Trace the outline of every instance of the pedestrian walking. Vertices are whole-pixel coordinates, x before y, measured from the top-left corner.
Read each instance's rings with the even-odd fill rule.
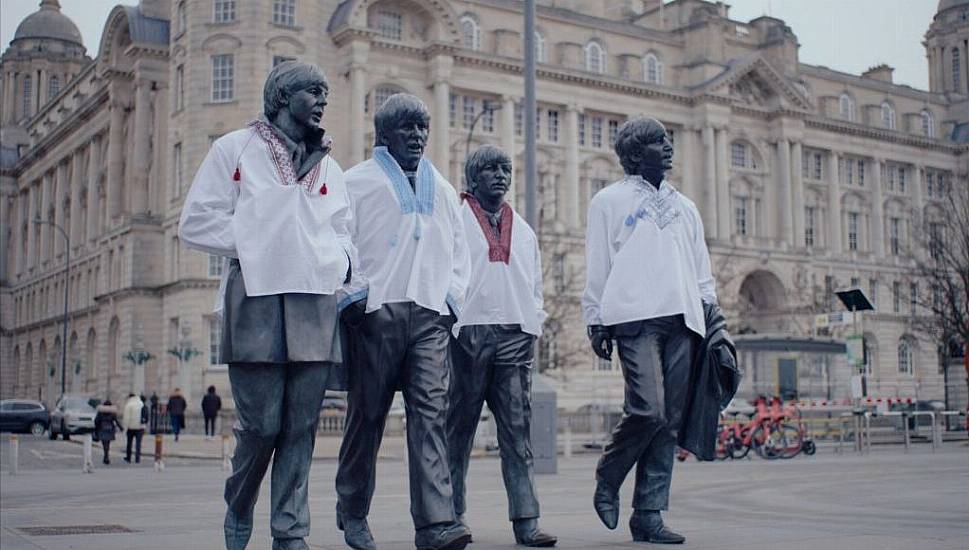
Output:
[[[215,386],[209,386],[206,394],[202,397],[201,407],[204,419],[205,438],[214,437],[215,433],[216,422],[220,410],[222,406],[220,397],[216,394],[216,390]]]
[[[115,435],[116,431],[115,426],[119,429],[123,428],[117,417],[118,413],[118,409],[114,406],[110,400],[106,400],[98,406],[94,421],[95,428],[94,435],[97,440],[101,442],[103,450],[103,464],[110,464],[109,454],[111,441],[115,440]]]
[[[131,392],[128,397],[123,410],[122,424],[125,430],[126,440],[126,447],[125,462],[130,463],[132,452],[132,443],[135,442],[135,462],[140,463],[142,443],[147,417],[147,411],[143,400]]]
[[[181,392],[180,388],[175,388],[174,392],[169,397],[167,408],[175,441],[179,441],[179,433],[185,426],[185,412],[187,408],[187,403]]]

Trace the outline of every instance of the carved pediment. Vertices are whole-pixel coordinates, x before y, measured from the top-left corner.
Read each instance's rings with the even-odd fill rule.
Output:
[[[765,79],[756,73],[750,73],[731,83],[728,88],[729,94],[736,102],[750,106],[762,108],[774,108],[778,106],[780,99],[776,92]]]
[[[813,111],[813,106],[805,93],[792,81],[776,70],[765,60],[757,55],[743,60],[734,60],[725,71],[702,86],[705,92],[729,95],[737,105],[768,110],[775,110],[783,108],[804,111]]]

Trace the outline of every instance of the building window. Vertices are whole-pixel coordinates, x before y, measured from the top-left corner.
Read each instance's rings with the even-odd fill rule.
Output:
[[[234,97],[234,56],[231,54],[218,55],[212,56],[212,102],[218,102],[232,101]]]
[[[481,120],[482,124],[482,131],[488,133],[493,133],[495,129],[495,109],[484,109],[486,102],[487,101],[483,101],[483,112]]]
[[[597,116],[592,118],[592,122],[591,137],[592,147],[598,148],[602,148],[603,144],[603,118]]]
[[[961,81],[961,69],[960,52],[958,48],[953,48],[951,53],[952,69],[952,78],[953,90],[957,92],[962,92]]]
[[[857,184],[860,186],[864,186],[865,182],[865,161],[860,159],[857,160]]]
[[[480,49],[480,28],[475,18],[470,15],[465,15],[460,20],[460,24],[462,36],[462,43],[464,47],[476,51]]]
[[[548,141],[553,142],[558,142],[559,116],[559,110],[548,110],[547,116],[548,118],[548,127],[547,131]]]
[[[214,10],[213,21],[216,23],[227,23],[235,20],[236,12],[236,0],[214,0]]]
[[[462,101],[462,109],[463,119],[462,127],[465,129],[470,129],[475,117],[475,98],[470,96],[463,96]]]
[[[296,0],[274,0],[272,12],[272,21],[274,24],[286,26],[295,26]]]
[[[537,140],[541,138],[541,134],[542,120],[543,110],[541,107],[537,107],[535,113],[535,139]]]
[[[31,116],[32,83],[32,79],[30,75],[24,77],[23,82],[22,108],[25,119]]]
[[[375,89],[373,93],[373,103],[375,112],[393,95],[398,94],[398,89],[386,86],[380,86]]]
[[[590,197],[594,196],[597,193],[609,185],[609,181],[605,179],[598,178],[591,180],[590,191]]]
[[[654,53],[648,53],[644,59],[644,78],[647,83],[658,84],[662,84],[663,80],[663,67],[662,63]]]
[[[746,236],[748,233],[748,199],[745,197],[735,197],[735,231],[737,235]]]
[[[556,361],[556,342],[555,333],[550,330],[545,330],[540,338],[539,353],[539,368],[543,370],[548,369],[554,366]]]
[[[587,118],[585,114],[578,114],[578,142],[580,146],[586,146],[586,132]]]
[[[585,47],[585,70],[598,74],[603,74],[606,70],[606,53],[602,46],[597,42],[589,42]]]
[[[450,93],[449,98],[449,128],[456,128],[457,122],[457,114],[458,100],[459,96],[454,93]]]
[[[910,314],[914,316],[917,310],[918,296],[918,284],[914,282],[910,284],[910,292],[909,296],[910,300]]]
[[[901,218],[893,217],[890,220],[890,246],[891,254],[895,256],[899,255],[900,251],[901,221]]]
[[[835,298],[834,291],[835,282],[833,275],[825,275],[824,280],[824,299],[827,305],[827,309],[830,310],[833,306]]]
[[[932,307],[933,313],[938,313],[942,311],[942,305],[943,301],[942,294],[942,287],[938,284],[932,284]]]
[[[398,12],[386,10],[381,10],[377,12],[377,30],[379,35],[386,39],[397,41],[401,41],[403,33],[402,31],[403,23],[402,15]]]
[[[821,180],[822,178],[823,157],[822,152],[810,150],[804,150],[802,153],[802,177],[813,180]]]
[[[523,107],[521,103],[516,103],[514,107],[514,116],[515,134],[519,136],[523,136],[523,128],[524,124],[523,119]]]
[[[883,127],[887,129],[894,130],[896,129],[895,114],[894,108],[887,102],[883,102],[881,106],[881,114]]]
[[[187,28],[187,21],[186,2],[183,0],[177,4],[176,11],[176,30],[175,32],[176,36],[183,34]]]
[[[841,118],[847,121],[855,121],[855,109],[854,100],[846,93],[842,93],[839,99],[839,113]]]
[[[292,61],[296,61],[296,57],[278,55],[274,55],[272,61],[272,68],[274,68],[278,65],[285,62]]]
[[[540,32],[536,31],[535,34],[535,59],[536,63],[542,63],[546,62],[546,45],[544,36]]]
[[[181,193],[183,180],[182,146],[181,142],[173,145],[172,166],[172,180],[171,197],[173,200],[179,197]]]
[[[608,130],[609,146],[614,148],[618,134],[619,121],[611,118],[608,122]]]
[[[898,348],[898,372],[902,374],[913,375],[912,352],[909,343],[904,339],[900,341]]]
[[[221,318],[217,317],[209,317],[209,365],[217,365],[221,364],[221,345],[222,331]]]
[[[931,112],[927,110],[923,110],[921,114],[921,120],[922,132],[924,136],[931,138],[935,138],[935,129],[934,118]]]
[[[184,65],[177,65],[175,73],[174,91],[173,98],[173,111],[180,111],[184,106]]]
[[[731,166],[739,168],[746,168],[748,165],[748,149],[746,145],[742,143],[733,143],[731,146]]]
[[[892,282],[892,289],[893,311],[895,313],[900,313],[901,307],[901,284],[897,281]]]
[[[209,254],[208,271],[208,277],[221,277],[223,273],[223,258],[220,256],[212,254]]]
[[[852,251],[858,251],[859,237],[858,233],[859,225],[859,213],[855,212],[847,212],[848,230],[848,249]]]
[[[810,206],[805,208],[805,244],[807,247],[811,247],[815,246],[816,232],[816,207]]]
[[[60,79],[57,75],[53,75],[49,77],[48,92],[48,100],[51,100],[59,94],[61,86],[60,85]]]
[[[937,261],[941,259],[944,248],[944,243],[943,224],[938,222],[930,222],[928,225],[929,250],[931,258]]]
[[[556,293],[562,293],[566,291],[566,273],[565,254],[556,254],[553,259],[553,283]]]
[[[860,289],[860,278],[858,277],[851,277],[850,281],[850,285],[849,288],[854,289]]]

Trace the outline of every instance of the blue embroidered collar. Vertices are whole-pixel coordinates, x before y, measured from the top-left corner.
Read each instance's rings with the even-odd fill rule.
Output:
[[[636,190],[642,197],[634,212],[626,217],[625,224],[632,227],[641,219],[649,219],[661,230],[677,220],[681,214],[678,207],[680,202],[676,200],[677,190],[667,182],[663,182],[658,189],[638,175],[627,175],[624,181],[634,186]]]
[[[402,213],[407,214],[415,212],[421,214],[432,215],[434,210],[435,188],[435,178],[433,164],[423,156],[420,160],[417,168],[416,181],[416,192],[411,186],[406,176],[401,168],[385,146],[378,146],[373,149],[373,157],[390,180],[398,199]]]

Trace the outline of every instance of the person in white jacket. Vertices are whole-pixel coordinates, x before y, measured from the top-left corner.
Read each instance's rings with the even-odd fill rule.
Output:
[[[145,405],[141,398],[132,393],[130,393],[122,411],[122,423],[126,436],[126,447],[125,462],[130,463],[132,452],[132,443],[135,442],[135,463],[140,463],[142,443],[146,422]]]
[[[531,547],[552,547],[558,538],[539,530],[539,504],[534,484],[530,430],[531,410],[531,382],[534,345],[546,316],[544,309],[541,260],[537,237],[525,220],[518,215],[504,199],[511,183],[512,163],[508,155],[498,147],[485,145],[472,152],[465,165],[466,181],[469,192],[463,194],[462,218],[472,262],[472,276],[460,322],[455,324],[450,344],[451,384],[449,392],[448,431],[449,460],[456,513],[462,522],[467,508],[466,478],[475,434],[485,400],[496,421],[503,477],[515,539],[518,544]]]
[[[324,130],[319,127],[329,90],[325,75],[316,65],[285,61],[271,71],[264,86],[264,117],[215,141],[197,173],[182,210],[178,236],[188,247],[228,258],[216,308],[222,312],[221,362],[226,364],[238,418],[233,469],[225,484],[226,513],[224,531],[228,550],[244,549],[251,535],[253,510],[263,476],[272,461],[270,524],[274,550],[300,550],[308,548],[304,538],[309,535],[308,479],[322,399],[336,365],[342,362],[336,293],[349,278],[355,255],[348,230],[352,218],[341,166],[332,158]]]
[[[593,350],[603,360],[611,360],[614,339],[617,343],[625,384],[624,414],[614,430],[596,469],[595,510],[607,528],[614,529],[618,522],[620,486],[631,469],[636,467],[636,480],[630,529],[635,540],[657,543],[683,543],[684,537],[666,528],[660,515],[668,506],[674,450],[681,423],[694,351],[705,332],[703,302],[716,303],[715,285],[700,217],[695,205],[665,180],[665,174],[672,166],[673,148],[665,127],[657,120],[637,116],[620,126],[614,147],[627,176],[596,193],[589,204],[586,246],[587,283],[581,302]]]
[[[359,550],[376,548],[366,519],[376,483],[376,461],[386,419],[395,391],[401,389],[405,403],[412,520],[417,532],[414,540],[420,550],[459,550],[466,545],[471,533],[455,521],[447,456],[446,435],[447,392],[449,377],[447,359],[449,330],[461,313],[470,271],[469,259],[455,190],[423,154],[428,138],[429,115],[426,107],[416,96],[397,94],[388,98],[375,114],[376,145],[372,158],[349,169],[346,177],[354,218],[351,234],[361,256],[343,300],[343,321],[349,328],[349,385],[347,421],[337,474],[338,516],[348,545]]]

